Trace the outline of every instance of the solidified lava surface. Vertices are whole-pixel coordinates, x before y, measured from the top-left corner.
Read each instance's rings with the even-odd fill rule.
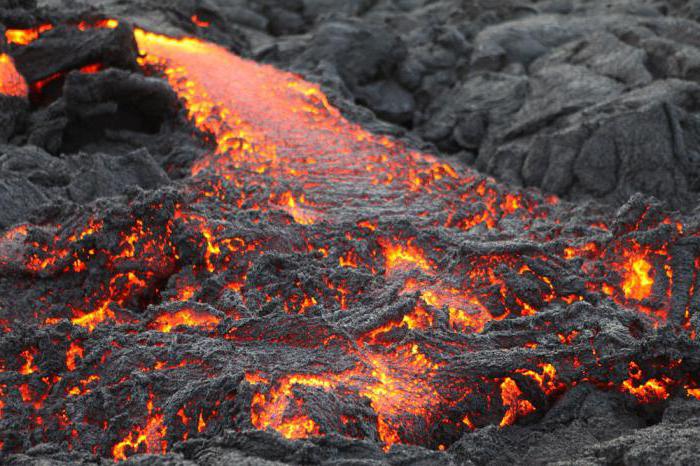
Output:
[[[0,65],[0,103],[8,115],[0,150],[4,190],[13,193],[0,218],[5,227],[0,238],[0,456],[11,464],[127,461],[170,464],[447,464],[691,462],[696,459],[700,405],[700,348],[696,340],[700,299],[700,223],[693,212],[678,213],[663,202],[637,193],[619,207],[588,201],[574,202],[486,177],[458,160],[428,153],[410,138],[371,132],[348,115],[356,104],[329,98],[321,87],[296,74],[249,59],[196,35],[167,34],[135,19],[93,13],[73,16],[37,15],[28,25],[8,16]],[[195,12],[188,18],[195,29],[209,29],[213,20]]]

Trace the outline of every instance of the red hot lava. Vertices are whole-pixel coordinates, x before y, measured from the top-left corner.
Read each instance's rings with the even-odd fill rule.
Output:
[[[193,38],[176,39],[135,29],[144,73],[165,78],[180,98],[193,125],[203,133],[211,151],[195,163],[181,193],[144,193],[122,210],[107,213],[88,207],[61,225],[21,225],[5,232],[0,244],[3,271],[21,271],[36,286],[34,316],[6,313],[2,322],[9,337],[30,320],[47,335],[2,364],[2,406],[23,407],[11,417],[32,439],[1,438],[7,450],[21,450],[48,437],[120,461],[137,452],[163,453],[175,443],[219,427],[273,429],[290,440],[332,433],[376,440],[387,449],[400,442],[437,448],[469,430],[492,424],[505,427],[541,415],[558,396],[581,382],[624,393],[640,403],[659,403],[673,394],[699,396],[688,363],[663,356],[642,361],[634,351],[611,353],[600,339],[606,328],[592,324],[587,314],[623,322],[626,340],[632,347],[642,334],[651,339],[665,325],[679,326],[688,344],[695,344],[691,325],[693,286],[677,289],[683,310],[674,307],[672,245],[700,233],[650,207],[613,218],[603,207],[571,214],[573,206],[532,192],[510,190],[463,167],[456,167],[385,136],[374,135],[344,118],[318,87],[298,76],[240,58],[222,47]],[[6,54],[0,58],[3,94],[26,97],[28,88]],[[42,31],[7,31],[18,47],[38,39]],[[186,391],[165,382],[164,376],[197,383]],[[106,411],[93,408],[104,392],[114,401]],[[115,20],[107,20],[83,27],[116,27]],[[209,24],[195,16],[191,20],[202,28]],[[80,293],[57,293],[57,289],[78,289]],[[501,362],[486,362],[497,351]],[[19,305],[8,298],[2,309]],[[62,352],[59,363],[51,353]]]

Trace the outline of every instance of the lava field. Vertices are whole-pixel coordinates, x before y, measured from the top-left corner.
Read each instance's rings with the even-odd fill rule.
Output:
[[[680,1],[234,0],[131,1],[7,0],[0,5],[0,463],[14,465],[114,464],[221,465],[323,464],[327,465],[698,464],[700,449],[700,273],[700,3]]]

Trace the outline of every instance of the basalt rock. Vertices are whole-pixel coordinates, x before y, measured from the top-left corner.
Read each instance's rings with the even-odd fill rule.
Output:
[[[7,217],[3,224],[7,226],[28,220],[30,213],[50,201],[62,200],[80,203],[85,203],[100,197],[108,197],[125,193],[130,188],[137,187],[151,189],[170,183],[168,177],[145,149],[122,155],[88,154],[82,153],[59,158],[52,156],[36,147],[28,146],[17,148],[10,146],[1,146],[0,167],[5,185],[3,202],[8,208],[3,212]]]
[[[106,67],[112,66],[135,70],[138,52],[130,28],[124,24],[114,29],[95,29],[83,31],[73,28],[59,28],[48,32],[39,40],[30,44],[26,47],[16,51],[13,55],[19,71],[29,82],[34,83],[48,78],[56,74],[98,63]]]
[[[4,4],[0,18],[5,27],[0,105],[8,105],[0,135],[0,460],[4,464],[161,464],[165,465],[260,464],[364,465],[647,464],[696,462],[700,393],[700,292],[700,229],[695,192],[700,189],[697,63],[700,38],[691,2],[466,1],[184,0],[173,3],[108,1],[91,4],[50,0]]]

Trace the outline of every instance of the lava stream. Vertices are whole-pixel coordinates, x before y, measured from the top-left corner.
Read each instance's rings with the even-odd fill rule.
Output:
[[[209,148],[176,195],[165,191],[143,194],[127,208],[107,213],[84,210],[64,225],[18,225],[0,237],[1,264],[10,271],[21,270],[36,284],[54,282],[82,291],[61,297],[49,291],[33,295],[36,326],[69,333],[60,362],[45,359],[46,341],[20,348],[6,370],[19,380],[0,384],[0,397],[13,397],[26,405],[23,428],[45,436],[47,422],[55,422],[71,444],[97,449],[119,461],[136,452],[162,453],[176,442],[218,427],[273,429],[288,438],[299,439],[337,432],[350,437],[372,438],[388,449],[399,442],[438,448],[465,432],[493,423],[503,428],[544,412],[558,395],[582,382],[622,393],[642,403],[662,402],[674,393],[696,397],[698,384],[684,363],[664,356],[654,361],[633,361],[633,355],[602,354],[610,349],[595,339],[607,329],[593,326],[579,313],[609,311],[627,341],[653,334],[673,317],[671,243],[699,232],[686,231],[680,220],[641,210],[632,226],[619,219],[608,228],[609,213],[592,212],[585,221],[572,219],[567,204],[534,192],[509,189],[464,167],[454,166],[385,136],[374,135],[342,117],[318,86],[290,73],[240,58],[220,46],[194,38],[172,38],[139,29],[134,30],[144,74],[166,78]],[[96,400],[105,391],[114,400],[113,419],[123,410],[142,421],[111,426],[98,409],[84,416],[71,399]],[[30,91],[8,55],[1,55],[1,93],[22,98]],[[201,400],[158,378],[166,371],[197,381]],[[686,292],[682,324],[691,342],[693,284]],[[40,39],[42,31],[11,31],[12,43],[19,47]],[[18,321],[32,318],[10,312],[0,322],[9,335]],[[117,28],[116,19],[77,27]],[[234,422],[228,413],[245,406]],[[82,71],[101,73],[99,63]],[[45,371],[63,364],[60,375]],[[193,16],[199,28],[210,23]],[[124,358],[138,361],[125,369]],[[45,414],[56,405],[65,411]],[[2,306],[12,310],[21,300]],[[227,373],[235,366],[238,379]]]

